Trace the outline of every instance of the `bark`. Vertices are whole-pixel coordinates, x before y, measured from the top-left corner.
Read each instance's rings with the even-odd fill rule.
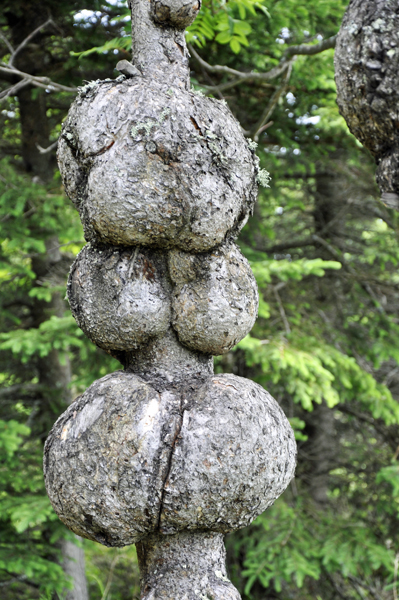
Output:
[[[311,497],[318,508],[323,509],[329,502],[328,494],[330,477],[329,472],[336,463],[336,458],[338,449],[336,435],[334,412],[324,402],[320,405],[317,405],[312,412],[306,415],[306,433],[308,437],[307,441],[303,446],[303,450],[306,460],[309,465],[309,469],[305,476],[309,491]]]
[[[399,0],[351,0],[337,38],[335,57],[336,79],[339,108],[351,131],[373,154],[378,165],[376,178],[382,194],[382,199],[388,206],[399,209],[399,141],[397,108],[399,100]]]
[[[199,259],[195,256],[179,251],[169,252],[169,267],[172,280],[175,285],[173,292],[172,308],[173,314],[172,324],[182,344],[194,350],[213,355],[225,354],[251,330],[256,319],[259,299],[256,281],[248,263],[236,246],[229,244]]]
[[[173,87],[168,76],[161,80],[122,76],[116,80],[87,84],[75,101],[64,126],[59,144],[58,155],[66,191],[79,210],[87,241],[129,246],[133,243],[156,247],[176,247],[189,252],[201,252],[209,250],[221,243],[228,235],[235,236],[246,222],[256,198],[258,161],[241,132],[241,128],[226,106],[220,101],[199,96],[185,87]]]
[[[84,551],[82,547],[69,540],[63,539],[61,542],[61,547],[63,559],[63,568],[65,572],[73,581],[73,589],[69,589],[65,591],[65,600],[88,600],[89,596],[88,595],[87,582],[85,572],[85,568]]]
[[[63,129],[58,154],[66,191],[79,210],[89,244],[81,253],[72,269],[68,289],[72,311],[80,326],[94,342],[118,358],[126,369],[96,381],[56,422],[46,442],[44,463],[47,492],[58,515],[75,533],[114,547],[137,543],[142,579],[142,598],[236,599],[240,597],[226,576],[221,534],[246,526],[285,490],[295,469],[295,441],[290,425],[275,400],[259,385],[234,375],[213,375],[212,355],[227,351],[248,333],[256,317],[258,298],[255,281],[248,264],[233,242],[252,210],[257,188],[258,161],[226,105],[190,92],[187,52],[182,28],[192,21],[199,8],[198,2],[184,4],[182,0],[132,0],[133,65],[118,65],[126,75],[84,86],[73,105]]]
[[[211,598],[219,598],[225,600],[239,600],[240,596],[227,577],[225,562],[225,551],[222,535],[206,532],[188,533],[184,532],[173,536],[162,536],[155,534],[150,536],[144,541],[137,544],[137,551],[141,575],[142,600],[150,600],[158,598],[183,598],[187,600],[207,600]]]

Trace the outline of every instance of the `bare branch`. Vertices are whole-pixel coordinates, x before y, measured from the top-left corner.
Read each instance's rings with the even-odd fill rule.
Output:
[[[78,88],[72,87],[68,87],[57,83],[53,81],[46,77],[37,77],[21,71],[5,63],[1,63],[0,67],[0,71],[9,74],[15,75],[24,79],[28,79],[30,84],[46,89],[51,89],[55,91],[76,92]]]
[[[256,250],[267,253],[268,254],[272,254],[287,250],[294,248],[298,248],[310,246],[314,245],[314,240],[311,238],[306,238],[304,239],[294,239],[290,241],[277,244],[264,248],[256,248]]]
[[[46,154],[57,148],[59,139],[57,139],[57,140],[45,149],[41,147],[37,142],[36,145],[36,146],[39,151],[40,154]]]
[[[30,397],[36,397],[40,391],[44,391],[44,387],[37,384],[27,383],[25,384],[15,384],[6,388],[0,389],[0,398],[4,398],[12,400]]]
[[[319,236],[313,233],[312,237],[314,241],[325,247],[328,252],[339,262],[340,262],[345,270],[357,279],[359,279],[355,270],[350,266],[339,252],[330,244],[325,240]],[[360,280],[360,284],[366,292],[372,299],[375,302],[377,310],[381,313],[385,312],[377,296],[372,288],[368,282]]]
[[[204,88],[209,92],[221,92],[232,88],[243,83],[244,79],[240,78],[239,78],[232,81],[220,84],[221,85],[205,86],[201,86]]]
[[[14,49],[10,42],[9,41],[4,34],[0,31],[0,37],[3,41],[10,51],[11,54],[14,53]]]
[[[20,52],[41,30],[51,24],[51,25],[55,26],[55,24],[50,17],[48,20],[38,27],[27,36],[12,53],[8,64],[11,68],[16,57]]]
[[[282,85],[273,93],[269,102],[257,123],[256,123],[251,132],[250,137],[253,137],[254,141],[258,141],[260,133],[265,130],[265,126],[269,120],[281,96],[285,91],[287,87],[292,71],[292,62],[290,61],[287,68]]]
[[[314,55],[322,52],[328,49],[335,47],[337,35],[335,35],[322,41],[317,44],[302,44],[289,47],[285,50],[284,55],[285,58],[291,57],[297,55]]]
[[[261,73],[253,72],[241,72],[226,66],[218,65],[211,65],[202,59],[190,43],[188,45],[189,51],[203,68],[210,72],[217,73],[223,73],[233,75],[238,78],[236,81],[223,84],[233,87],[245,80],[260,80],[267,81],[275,78],[282,74],[288,67],[291,61],[287,60],[289,57],[293,57],[297,55],[314,55],[322,52],[327,49],[335,47],[336,39],[336,35],[315,44],[304,44],[288,47],[285,52],[283,58],[277,66],[266,72]],[[216,86],[220,89],[222,87]]]
[[[278,304],[280,315],[283,322],[286,333],[288,336],[291,332],[290,326],[286,315],[285,310],[276,286],[273,286],[273,290],[276,300]]]
[[[112,582],[116,565],[119,559],[119,555],[120,554],[116,553],[111,563],[107,581],[101,600],[107,600],[108,595]]]
[[[288,68],[289,62],[286,61],[278,65],[269,71],[261,73],[253,72],[241,72],[226,66],[218,65],[211,65],[202,59],[190,44],[188,44],[190,52],[203,68],[210,72],[217,73],[223,73],[235,76],[243,80],[270,80],[275,78],[282,74]]]
[[[30,84],[30,79],[26,78],[20,81],[14,85],[1,92],[0,93],[0,101],[4,100],[10,96],[17,94],[18,91],[23,88]]]

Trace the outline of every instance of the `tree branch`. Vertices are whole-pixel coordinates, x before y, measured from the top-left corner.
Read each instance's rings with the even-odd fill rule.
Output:
[[[11,55],[12,54],[14,53],[14,49],[13,47],[5,35],[0,31],[0,39],[2,39],[5,44],[10,51]]]
[[[0,71],[8,74],[15,75],[24,79],[28,79],[30,84],[46,89],[51,89],[55,91],[76,92],[78,88],[64,86],[60,84],[54,82],[47,77],[39,77],[23,72],[19,70],[14,67],[10,67],[7,63],[2,62],[0,66]]]
[[[16,384],[0,390],[0,398],[16,399],[23,397],[35,397],[39,392],[44,390],[44,388],[38,384]]]
[[[10,96],[13,95],[17,94],[18,91],[23,88],[30,84],[30,79],[26,78],[20,81],[14,85],[1,92],[0,93],[0,101],[5,99]]]
[[[227,85],[233,87],[244,81],[253,80],[260,80],[267,81],[275,78],[282,74],[288,67],[292,59],[288,60],[289,57],[293,57],[297,55],[314,55],[322,52],[327,49],[335,47],[336,39],[336,35],[315,44],[302,44],[289,47],[285,50],[283,58],[277,66],[266,72],[261,73],[253,72],[241,72],[226,66],[218,65],[211,65],[202,59],[191,44],[188,44],[189,51],[203,68],[210,72],[217,73],[223,73],[234,76],[238,78],[233,82],[229,82],[222,85]]]
[[[322,52],[330,48],[334,48],[336,44],[337,34],[322,41],[317,44],[305,44],[295,45],[287,48],[284,53],[285,58],[297,55],[314,55]]]
[[[13,64],[16,57],[20,52],[41,30],[51,24],[55,27],[55,24],[50,17],[48,20],[38,27],[27,36],[12,53],[10,59],[8,63],[10,67],[13,67]]]
[[[190,52],[203,68],[210,72],[217,73],[223,73],[235,76],[242,80],[262,80],[267,81],[275,78],[282,74],[288,67],[290,61],[286,61],[278,65],[269,71],[263,73],[251,72],[241,72],[226,66],[218,65],[211,65],[202,59],[194,49],[191,44],[188,44]]]
[[[255,125],[251,131],[250,135],[254,140],[258,142],[259,136],[266,127],[271,116],[281,96],[286,89],[292,72],[292,62],[289,62],[284,78],[282,85],[273,93],[269,102],[261,116],[259,120]]]
[[[288,242],[279,243],[269,247],[261,249],[260,248],[256,248],[257,251],[263,252],[269,254],[273,254],[277,252],[288,250],[293,248],[297,248],[310,246],[314,245],[314,240],[311,238],[307,238],[303,239],[296,240],[295,239]]]
[[[0,72],[4,73],[11,76],[16,76],[23,79],[0,93],[0,100],[3,100],[12,95],[16,94],[19,90],[28,85],[33,85],[48,90],[70,92],[76,92],[77,88],[64,86],[53,81],[47,77],[38,77],[21,71],[14,66],[14,61],[17,56],[38,33],[44,28],[50,25],[56,28],[56,23],[50,18],[34,30],[14,49],[5,36],[1,33],[1,38],[7,46],[11,53],[8,63],[4,62],[0,62]]]
[[[36,145],[36,146],[39,151],[40,154],[46,154],[57,148],[58,144],[59,138],[58,139],[45,149],[41,147],[37,142]]]
[[[276,286],[272,286],[275,297],[278,304],[279,310],[284,326],[287,335],[289,335],[291,332],[290,326],[285,312],[284,307],[279,294]]]

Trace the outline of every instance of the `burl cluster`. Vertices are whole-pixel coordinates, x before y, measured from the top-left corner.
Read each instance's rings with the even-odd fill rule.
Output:
[[[109,546],[137,545],[142,581],[142,599],[237,599],[241,597],[226,576],[223,534],[245,526],[275,501],[288,485],[294,473],[296,448],[292,429],[278,404],[259,384],[231,374],[213,375],[213,356],[227,352],[249,332],[257,316],[258,298],[256,283],[248,263],[233,241],[250,215],[257,193],[258,160],[226,104],[191,91],[184,29],[198,14],[199,2],[133,0],[132,6],[133,64],[118,66],[125,74],[114,79],[89,83],[82,89],[71,108],[60,138],[58,158],[66,192],[79,211],[88,242],[71,269],[68,287],[70,306],[79,326],[96,345],[117,358],[125,368],[96,381],[55,423],[45,446],[45,477],[48,494],[60,519],[75,533]]]

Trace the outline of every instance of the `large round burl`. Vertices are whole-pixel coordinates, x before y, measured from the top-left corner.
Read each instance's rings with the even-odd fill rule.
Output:
[[[189,252],[206,251],[221,243],[228,233],[237,234],[251,211],[256,198],[258,159],[250,149],[238,123],[222,102],[200,96],[182,87],[170,87],[168,81],[135,77],[121,81],[108,81],[96,83],[82,92],[72,105],[59,142],[58,158],[66,192],[79,210],[87,240],[120,245],[142,244],[155,247],[176,247]]]
[[[292,428],[277,402],[260,386],[249,380],[229,374],[212,376],[189,400],[183,402],[184,411],[182,425],[174,448],[169,475],[165,484],[159,531],[169,534],[184,530],[206,530],[225,533],[248,525],[280,496],[293,477],[296,459],[296,445]]]
[[[160,252],[144,248],[92,247],[88,245],[81,252],[72,267],[68,283],[68,296],[72,312],[78,324],[89,338],[98,346],[109,351],[132,351],[145,344],[151,339],[164,335],[169,326],[171,317],[170,302],[170,285],[167,273],[166,258]]]
[[[374,155],[378,164],[377,181],[383,194],[382,199],[389,205],[399,209],[399,137],[398,122],[399,86],[399,16],[397,0],[387,0],[380,2],[373,0],[351,0],[343,20],[337,39],[335,58],[337,93],[337,101],[341,112],[351,131]]]
[[[75,533],[108,546],[122,546],[134,543],[157,529],[161,505],[163,484],[167,475],[171,450],[179,424],[180,416],[179,411],[180,403],[172,393],[166,391],[160,394],[133,373],[116,372],[95,382],[67,410],[57,421],[49,434],[45,447],[44,466],[46,489],[52,504],[60,519]]]
[[[211,253],[194,255],[178,251],[170,251],[169,256],[169,269],[171,277],[176,286],[172,304],[173,312],[172,324],[177,332],[180,342],[192,349],[214,355],[224,354],[248,334],[256,320],[258,308],[258,296],[257,285],[249,264],[235,244],[230,244]]]
[[[292,429],[278,405],[264,389],[251,381],[232,375],[211,376],[200,388],[187,386],[181,393],[166,390],[161,393],[132,373],[117,372],[96,382],[59,418],[49,435],[45,448],[45,478],[47,491],[53,506],[62,521],[77,534],[110,546],[122,546],[136,542],[151,533],[173,534],[183,530],[206,530],[223,533],[246,526],[282,493],[293,476],[295,464],[295,443]]]

